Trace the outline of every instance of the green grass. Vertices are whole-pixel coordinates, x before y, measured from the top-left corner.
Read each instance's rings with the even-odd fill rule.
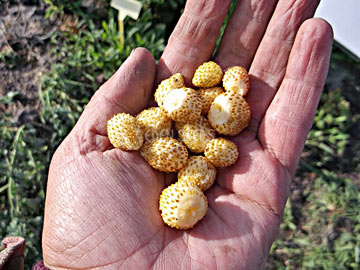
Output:
[[[301,204],[289,200],[285,210],[284,220],[281,226],[281,236],[274,242],[269,263],[269,269],[359,269],[360,263],[360,219],[358,206],[360,205],[360,196],[359,189],[348,179],[339,178],[334,173],[324,170],[316,175],[307,185],[303,192],[305,199]]]
[[[101,82],[109,78],[135,47],[144,46],[152,52],[157,60],[160,57],[172,28],[181,13],[185,1],[145,0],[141,15],[137,21],[125,19],[125,43],[121,44],[117,28],[116,12],[106,6],[100,14],[87,12],[79,5],[80,1],[55,1],[45,0],[48,5],[47,19],[65,20],[65,16],[71,16],[71,24],[66,31],[56,31],[51,35],[52,54],[56,59],[49,72],[43,75],[38,87],[38,97],[42,105],[37,116],[21,125],[14,119],[14,115],[0,111],[0,141],[0,233],[1,237],[12,235],[23,235],[27,240],[26,269],[30,269],[33,262],[41,258],[41,233],[48,166],[52,155],[59,144],[69,132],[77,120],[81,112]],[[351,129],[359,119],[359,113],[341,88],[332,88],[328,85],[322,97],[313,128],[306,143],[305,150],[292,187],[292,192],[286,208],[280,234],[272,248],[267,269],[360,269],[360,217],[358,207],[360,203],[359,189],[349,177],[360,172],[356,159],[347,157],[350,148],[360,149],[359,143],[353,144]],[[336,75],[338,61],[344,61],[360,73],[360,66],[351,61],[347,56],[335,49],[332,60],[332,67]],[[0,105],[6,107],[22,98],[17,90],[0,97]],[[9,69],[16,67],[17,55],[9,53],[0,57]]]
[[[310,155],[308,159],[313,161],[314,166],[321,168],[332,166],[336,166],[337,160],[343,156],[346,147],[350,136],[347,132],[348,130],[355,121],[357,116],[353,116],[350,110],[350,104],[344,97],[341,89],[336,89],[332,91],[324,93],[321,98],[320,104],[315,117],[313,127],[309,134],[306,144],[305,152],[306,152]]]

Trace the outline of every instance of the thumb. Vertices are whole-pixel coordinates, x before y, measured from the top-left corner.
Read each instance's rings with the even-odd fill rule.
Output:
[[[101,86],[91,99],[81,116],[76,126],[80,126],[80,129],[89,128],[97,134],[106,135],[106,124],[108,119],[115,114],[121,112],[126,112],[131,114],[135,114],[145,107],[152,92],[152,88],[155,75],[155,61],[151,53],[146,48],[137,48],[132,53],[111,78]]]

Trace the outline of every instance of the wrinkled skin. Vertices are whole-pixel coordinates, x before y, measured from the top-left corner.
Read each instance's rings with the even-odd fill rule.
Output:
[[[251,88],[247,97],[252,113],[251,125],[243,132],[232,139],[238,146],[240,157],[234,166],[219,170],[216,184],[206,193],[209,203],[209,209],[205,218],[193,229],[186,231],[178,231],[163,224],[158,208],[158,197],[167,182],[163,174],[150,168],[137,151],[127,152],[112,148],[106,136],[106,122],[114,114],[122,111],[135,114],[145,108],[152,96],[154,85],[174,73],[182,72],[188,85],[197,66],[210,59],[218,33],[231,0],[189,0],[184,13],[174,31],[157,67],[151,54],[145,49],[138,47],[116,73],[98,90],[85,109],[77,124],[55,153],[51,163],[48,181],[43,237],[43,254],[45,264],[52,269],[263,269],[272,243],[277,234],[290,184],[315,112],[327,73],[333,36],[330,26],[322,19],[307,19],[312,17],[317,5],[317,0],[245,0],[239,1],[224,35],[215,60],[224,68],[234,65],[241,65],[248,69],[251,77]]]

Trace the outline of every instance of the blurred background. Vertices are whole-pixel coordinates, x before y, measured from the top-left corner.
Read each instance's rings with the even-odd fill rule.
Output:
[[[0,238],[12,235],[24,236],[27,241],[25,269],[31,269],[32,264],[41,258],[41,233],[48,166],[53,152],[72,128],[84,107],[98,87],[112,75],[135,47],[147,47],[158,60],[169,36],[184,8],[185,0],[142,0],[142,10],[137,21],[127,17],[124,21],[124,41],[119,37],[117,11],[110,7],[110,0],[38,0],[8,1],[0,0],[0,203]],[[360,269],[360,77],[360,64],[334,46],[329,74],[322,98],[295,177],[278,238],[273,244],[266,269]]]

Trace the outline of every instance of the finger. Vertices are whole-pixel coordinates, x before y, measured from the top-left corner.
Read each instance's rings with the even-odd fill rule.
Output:
[[[249,131],[255,136],[258,127],[264,114],[276,92],[284,76],[289,55],[297,32],[301,24],[307,19],[313,16],[319,1],[317,0],[280,0],[276,7],[267,29],[257,51],[249,71],[251,78],[251,88],[247,100],[251,108],[252,114],[252,118]]]
[[[196,68],[204,62],[210,59],[222,24],[228,10],[231,0],[189,0],[186,4],[184,12],[176,26],[170,38],[158,65],[157,83],[179,71],[184,76],[186,85],[191,85],[191,79]]]
[[[93,133],[102,135],[106,135],[106,128],[107,120],[117,113],[122,112],[126,112],[134,115],[142,109],[147,103],[150,96],[155,75],[155,62],[153,57],[149,51],[143,48],[136,48],[129,57],[109,80],[102,85],[89,102],[81,116],[76,126],[81,130],[89,130]]]
[[[220,64],[223,69],[231,66],[238,65],[248,69],[257,49],[263,35],[268,24],[270,17],[274,10],[277,0],[243,0],[238,3],[228,23],[216,56],[215,61]]]
[[[259,130],[259,139],[264,148],[274,156],[292,175],[294,172],[304,145],[307,135],[312,125],[313,119],[321,94],[328,70],[333,38],[332,30],[328,23],[321,19],[312,19],[305,22],[301,27],[295,41],[288,63],[285,76],[280,88],[266,113]]]

